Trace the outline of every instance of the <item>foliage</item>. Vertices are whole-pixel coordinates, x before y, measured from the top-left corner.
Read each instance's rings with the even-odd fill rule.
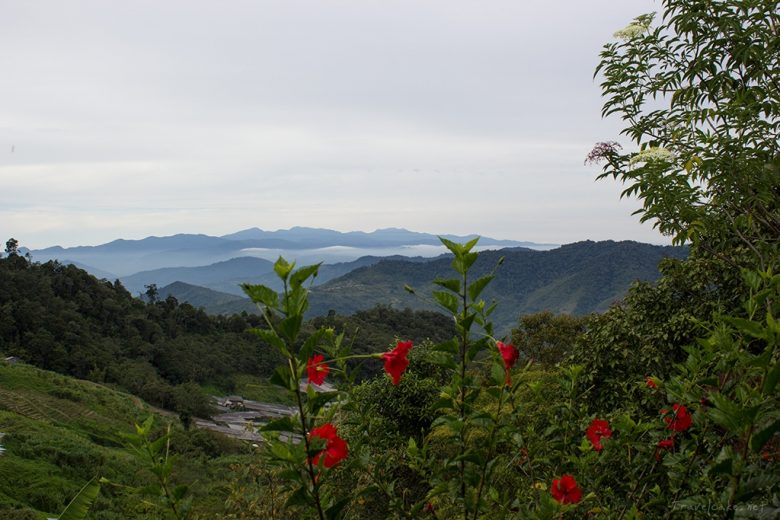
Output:
[[[97,477],[93,477],[81,490],[73,499],[59,516],[59,520],[83,520],[86,516],[90,508],[97,497],[100,490],[100,481]]]
[[[607,310],[614,302],[622,298],[631,284],[637,280],[652,282],[659,277],[658,264],[664,257],[683,258],[688,255],[686,247],[665,247],[633,242],[602,242],[582,241],[548,251],[535,251],[526,249],[483,251],[474,266],[473,275],[479,277],[489,272],[501,256],[505,258],[503,268],[496,273],[496,282],[485,289],[485,301],[502,301],[492,317],[498,332],[505,335],[515,324],[518,316],[547,310],[575,315],[583,315]],[[379,304],[400,308],[408,307],[418,310],[437,310],[436,303],[428,299],[415,298],[403,290],[404,283],[414,286],[420,294],[429,294],[435,287],[432,280],[448,275],[451,258],[444,257],[425,262],[390,260],[350,272],[342,277],[312,288],[311,314],[326,315],[330,309],[342,314],[356,313],[360,310]],[[422,337],[399,333],[403,337]]]
[[[777,257],[777,249],[767,240],[780,234],[778,194],[780,167],[780,14],[775,0],[716,2],[696,0],[665,0],[661,24],[651,28],[652,15],[641,16],[632,24],[637,30],[604,47],[597,73],[603,73],[602,91],[606,98],[602,115],[618,114],[627,125],[622,132],[640,146],[640,152],[621,152],[616,146],[604,146],[590,159],[607,161],[601,177],[611,176],[628,185],[623,195],[636,195],[644,204],[639,213],[678,243],[689,240],[703,252],[730,256],[741,248],[749,249],[760,270],[766,269],[771,256]]]
[[[268,433],[265,437],[267,447],[266,461],[281,468],[284,474],[283,491],[289,494],[286,506],[311,506],[321,520],[339,517],[346,501],[334,499],[325,487],[330,469],[348,456],[348,447],[331,422],[322,419],[333,414],[325,406],[337,397],[338,392],[328,391],[317,393],[310,384],[302,391],[301,384],[309,362],[316,350],[321,349],[330,357],[339,358],[339,371],[349,379],[345,356],[346,351],[342,346],[344,334],[336,335],[332,329],[320,328],[303,340],[301,336],[304,314],[308,307],[308,291],[303,284],[316,275],[319,265],[308,266],[295,270],[295,266],[280,257],[273,266],[284,290],[279,293],[266,286],[245,284],[241,287],[261,309],[267,328],[256,328],[251,331],[285,358],[286,363],[277,367],[270,381],[288,391],[297,406],[297,418],[282,418],[268,424],[260,430]],[[285,432],[286,439],[278,436],[279,431]]]
[[[516,346],[522,355],[526,358],[547,365],[553,365],[564,360],[571,352],[575,342],[580,335],[585,332],[588,321],[587,317],[578,317],[567,315],[555,315],[548,311],[521,316],[518,327],[512,329],[511,336],[512,344]]]

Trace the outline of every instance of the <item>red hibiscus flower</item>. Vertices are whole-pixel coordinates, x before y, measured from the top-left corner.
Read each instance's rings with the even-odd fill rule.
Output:
[[[576,504],[582,499],[582,491],[577,485],[577,483],[573,476],[565,474],[559,479],[554,479],[551,488],[551,494],[555,500],[562,504]]]
[[[685,406],[677,404],[673,404],[673,414],[670,418],[669,416],[663,418],[668,428],[677,432],[685,432],[692,424],[692,419]],[[661,410],[664,414],[665,411]]]
[[[660,461],[662,457],[661,454],[663,450],[670,450],[674,448],[674,438],[670,437],[662,440],[657,443],[655,455],[657,461]]]
[[[648,377],[646,381],[647,386],[652,389],[657,389],[657,385],[653,377]]]
[[[402,375],[408,366],[409,362],[407,355],[414,344],[410,341],[403,342],[399,341],[396,346],[392,351],[384,353],[381,356],[384,361],[384,369],[391,377],[394,385],[398,385]]]
[[[342,438],[338,437],[336,429],[332,424],[327,423],[319,427],[312,429],[310,433],[310,437],[316,437],[326,440],[326,447],[311,459],[312,464],[318,465],[324,453],[324,467],[329,468],[333,467],[348,456],[348,445]]]
[[[600,440],[611,438],[612,434],[608,421],[599,419],[594,419],[586,431],[586,435],[596,451],[600,451],[604,448]]]
[[[504,362],[506,376],[505,377],[505,385],[509,386],[511,385],[510,374],[510,370],[519,358],[519,352],[516,347],[510,344],[505,344],[499,341],[498,340],[497,346]]]
[[[317,354],[308,359],[306,369],[309,383],[312,383],[318,385],[322,385],[330,370],[329,366],[323,362],[325,358],[322,354]]]

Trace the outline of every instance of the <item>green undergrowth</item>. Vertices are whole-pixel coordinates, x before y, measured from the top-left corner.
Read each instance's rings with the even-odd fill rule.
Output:
[[[0,457],[0,518],[35,519],[56,516],[90,479],[97,475],[111,481],[103,485],[99,497],[87,518],[105,520],[128,518],[153,518],[156,514],[155,505],[139,498],[133,489],[146,485],[152,477],[139,457],[124,445],[121,435],[133,433],[134,426],[152,413],[150,408],[136,397],[90,382],[75,379],[21,364],[0,366],[0,431],[5,452]],[[228,491],[224,483],[231,465],[248,462],[248,449],[245,445],[210,432],[196,430],[188,431],[175,429],[171,449],[178,457],[174,479],[189,485],[192,492],[194,509],[207,517],[222,509]],[[171,419],[158,417],[155,423],[160,432]]]

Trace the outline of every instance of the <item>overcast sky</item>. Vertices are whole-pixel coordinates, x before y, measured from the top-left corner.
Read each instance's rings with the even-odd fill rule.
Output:
[[[270,230],[295,226],[327,227],[343,231],[398,227],[434,233],[477,233],[498,238],[563,243],[586,239],[629,239],[662,244],[669,241],[631,215],[638,202],[619,200],[620,186],[612,181],[593,181],[599,169],[582,163],[594,142],[619,138],[620,121],[600,119],[600,90],[592,75],[602,45],[635,16],[661,8],[654,0],[251,0],[108,0],[86,1],[0,0],[0,238],[16,237],[25,247],[92,245],[116,239],[187,233],[220,235],[255,226]]]

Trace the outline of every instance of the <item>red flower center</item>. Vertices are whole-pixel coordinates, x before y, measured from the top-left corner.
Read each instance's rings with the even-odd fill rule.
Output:
[[[320,354],[317,354],[308,359],[306,369],[309,383],[319,385],[323,384],[330,370],[329,366],[324,361],[324,356]]]

